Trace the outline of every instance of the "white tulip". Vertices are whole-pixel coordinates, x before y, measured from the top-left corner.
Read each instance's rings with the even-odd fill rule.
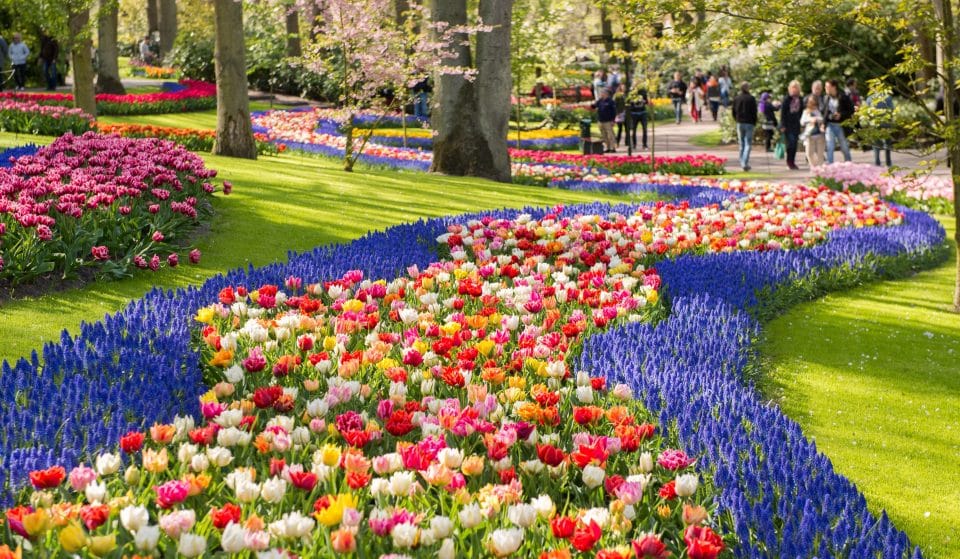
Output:
[[[276,504],[282,500],[286,491],[287,483],[284,479],[275,477],[273,477],[263,482],[261,490],[261,495],[267,502]]]
[[[213,420],[223,428],[231,427],[235,427],[240,424],[240,422],[243,418],[243,411],[239,409],[230,409],[222,412]]]
[[[106,484],[98,479],[89,483],[86,487],[84,491],[86,498],[89,503],[101,503],[105,502],[107,495],[107,491]]]
[[[513,529],[499,529],[494,531],[490,536],[488,542],[490,551],[497,557],[504,557],[512,554],[518,550],[523,542],[524,530],[517,528]]]
[[[198,448],[196,445],[188,443],[182,443],[179,448],[177,454],[179,462],[184,463],[189,463],[193,457],[198,452]]]
[[[591,404],[594,400],[594,394],[593,390],[591,386],[578,386],[576,389],[576,396],[579,401],[586,404]]]
[[[249,478],[243,479],[236,479],[234,489],[237,500],[243,503],[250,503],[255,501],[260,495],[260,485],[249,480]]]
[[[242,551],[246,548],[245,539],[247,530],[237,523],[231,522],[223,531],[220,541],[220,545],[223,550],[228,553],[238,553]]]
[[[121,462],[119,455],[109,453],[105,453],[98,456],[95,462],[95,468],[100,476],[110,475],[117,472],[120,468]]]
[[[455,448],[445,448],[440,450],[437,456],[437,460],[442,464],[448,468],[454,470],[459,468],[464,458],[464,454],[462,450]]]
[[[135,534],[149,523],[149,514],[146,508],[142,506],[135,506],[131,505],[124,508],[120,511],[120,521],[122,526],[128,531]]]
[[[136,531],[134,535],[134,544],[139,551],[152,552],[157,546],[160,536],[160,530],[159,526],[154,525],[152,526],[145,526]]]
[[[462,526],[467,529],[471,528],[479,524],[483,520],[483,516],[478,505],[474,504],[469,504],[459,511],[458,516]]]
[[[233,460],[233,456],[230,450],[222,447],[209,447],[206,452],[206,454],[211,463],[216,466],[221,468],[227,466]]]
[[[688,497],[693,495],[696,491],[699,484],[699,480],[697,474],[683,474],[676,477],[675,484],[675,490],[677,495],[681,497]]]
[[[605,470],[597,466],[591,465],[586,466],[583,470],[582,475],[582,480],[587,487],[592,489],[598,487],[603,483],[605,476]]]
[[[527,528],[533,525],[536,520],[538,515],[537,511],[532,505],[521,503],[509,507],[508,512],[508,519],[514,524],[521,528]]]
[[[412,548],[417,542],[419,529],[416,525],[408,523],[401,523],[394,526],[391,531],[391,535],[394,547],[403,548]]]
[[[555,505],[549,495],[543,494],[538,497],[531,500],[531,504],[542,519],[548,519],[552,517],[555,512]]]
[[[179,542],[177,548],[178,553],[186,557],[196,557],[202,555],[206,550],[206,540],[203,536],[187,533],[180,535]]]
[[[448,538],[443,540],[437,554],[437,559],[455,559],[456,555],[456,551],[454,541]]]
[[[393,496],[408,496],[415,480],[413,472],[405,471],[397,471],[390,478],[390,491]]]
[[[654,463],[652,455],[650,452],[643,452],[639,457],[637,461],[637,467],[641,472],[648,473],[652,471],[654,466]]]
[[[453,523],[450,518],[443,516],[436,516],[431,519],[430,525],[432,531],[437,538],[441,539],[445,538],[451,534],[453,530]]]
[[[207,455],[199,454],[192,458],[190,465],[191,469],[196,472],[201,472],[205,470],[209,467],[209,459],[205,456]]]

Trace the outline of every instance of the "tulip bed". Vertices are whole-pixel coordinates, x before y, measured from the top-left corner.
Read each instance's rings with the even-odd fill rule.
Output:
[[[61,106],[42,105],[32,101],[0,100],[0,130],[8,132],[55,136],[59,136],[68,133],[80,134],[94,128],[93,118],[85,113],[80,109]]]
[[[168,127],[150,125],[130,124],[115,124],[97,123],[97,127],[103,134],[113,134],[127,138],[153,138],[172,141],[191,151],[208,152],[212,150],[217,135],[214,130]],[[259,155],[275,155],[286,150],[286,146],[281,143],[268,142],[264,135],[259,133],[254,135]]]
[[[158,114],[208,110],[216,107],[216,88],[214,84],[191,80],[183,80],[178,83],[164,84],[164,92],[119,95],[111,94],[96,94],[97,110],[99,115],[135,115]],[[68,93],[0,92],[0,100],[10,100],[41,105],[68,105],[73,103],[73,95]]]
[[[576,149],[579,144],[579,135],[576,131],[566,130],[545,129],[541,130],[520,131],[518,140],[517,133],[512,131],[508,136],[507,142],[509,147],[533,150],[563,150]],[[404,130],[393,128],[378,129],[369,131],[371,141],[379,145],[400,147],[404,146]],[[406,147],[432,149],[433,141],[433,130],[421,128],[414,128],[406,130]],[[357,131],[361,135],[366,131]]]
[[[836,190],[850,190],[855,192],[872,191],[878,192],[887,199],[899,204],[937,214],[953,214],[953,204],[954,196],[952,180],[948,177],[926,176],[912,176],[906,172],[890,172],[886,168],[872,165],[845,162],[821,166],[815,169],[813,183],[823,184]]]
[[[318,108],[303,110],[278,110],[253,113],[254,131],[263,134],[271,141],[282,143],[289,148],[334,157],[342,157],[346,142],[340,127],[346,117],[341,112]],[[654,161],[648,156],[585,156],[533,150],[520,150],[511,148],[510,153],[513,160],[513,174],[516,183],[544,186],[556,179],[576,179],[592,173],[622,173],[645,172],[654,168]],[[390,143],[396,143],[393,130],[372,130],[369,141],[365,145],[359,161],[371,165],[402,169],[425,170],[429,168],[432,157],[430,152],[420,148],[399,148],[378,142],[378,135],[389,135]],[[707,155],[690,155],[686,156],[656,158],[656,171],[664,173],[711,175],[724,173],[725,159]],[[368,122],[374,115],[362,115]],[[360,141],[356,141],[353,149],[359,149]]]
[[[266,548],[384,551],[447,556],[511,554],[562,557],[581,552],[600,557],[715,557],[722,546],[746,557],[920,556],[886,518],[871,515],[863,498],[782,413],[759,396],[744,377],[757,325],[745,308],[761,316],[816,292],[921,265],[938,257],[945,233],[928,215],[886,206],[873,195],[747,183],[724,183],[726,189],[648,184],[649,190],[682,192],[689,202],[636,206],[587,206],[438,219],[390,228],[345,245],[325,247],[264,268],[234,271],[189,291],[151,293],[126,310],[44,349],[43,358],[4,366],[0,387],[17,398],[1,404],[3,471],[7,473],[8,526],[50,547],[120,554],[156,546],[187,555]],[[37,487],[34,497],[12,491],[29,483]],[[660,302],[660,277],[670,301]]]
[[[162,260],[168,266],[177,266],[184,236],[210,215],[209,198],[217,188],[209,181],[217,173],[206,168],[200,158],[168,141],[127,139],[90,133],[79,136],[66,134],[48,146],[17,158],[6,169],[0,170],[0,286],[6,288],[43,279],[68,279],[76,277],[85,269],[104,277],[119,277],[128,274],[133,267],[159,269]],[[195,263],[200,258],[199,251],[190,251],[189,260]]]

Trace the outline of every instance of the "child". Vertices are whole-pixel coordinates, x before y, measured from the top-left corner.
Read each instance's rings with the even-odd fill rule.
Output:
[[[759,109],[765,140],[765,147],[767,152],[772,152],[772,141],[774,137],[774,133],[777,128],[778,124],[776,116],[776,108],[774,105],[770,91],[765,91],[760,95],[759,105]]]
[[[807,161],[811,169],[823,164],[824,160],[825,144],[825,125],[823,116],[819,108],[819,101],[817,97],[811,95],[807,100],[807,105],[801,117],[801,124],[803,131],[801,135],[801,140],[805,143]]]

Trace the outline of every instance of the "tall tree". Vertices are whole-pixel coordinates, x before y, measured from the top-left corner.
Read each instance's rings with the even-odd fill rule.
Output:
[[[66,7],[68,20],[69,40],[73,73],[73,93],[75,106],[82,109],[90,115],[96,116],[96,105],[94,83],[94,74],[92,56],[92,42],[90,24],[90,3],[86,0],[69,0]]]
[[[158,0],[158,25],[160,33],[160,56],[164,57],[172,50],[176,37],[178,28],[176,0]]]
[[[245,47],[243,26],[242,3],[235,0],[214,0],[215,40],[215,69],[217,89],[217,123],[216,138],[213,150],[214,154],[243,158],[256,159],[257,154],[250,116],[245,59]]]
[[[299,14],[296,8],[291,7],[285,14],[286,44],[286,56],[293,58],[298,57],[302,55],[302,50],[300,34],[300,21]]]
[[[117,37],[118,25],[118,0],[100,0],[98,10],[98,38],[99,64],[96,82],[96,88],[99,92],[115,94],[125,94],[125,89],[120,79],[118,61],[118,41]]]
[[[483,177],[502,182],[509,182],[511,173],[507,142],[509,121],[511,78],[510,47],[512,0],[479,0],[479,19],[490,29],[478,35],[476,43],[476,76],[473,82],[465,75],[441,72],[437,84],[437,99],[433,125],[437,132],[431,171],[454,175]],[[468,24],[467,0],[432,0],[432,11],[435,24],[455,29]],[[443,59],[442,66],[472,66],[472,52],[466,36],[456,37],[452,45],[452,56]]]
[[[146,0],[147,26],[148,26],[147,33],[152,33],[155,31],[159,30],[159,0]]]

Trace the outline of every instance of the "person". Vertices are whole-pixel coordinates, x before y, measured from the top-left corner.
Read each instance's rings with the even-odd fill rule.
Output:
[[[46,82],[46,89],[53,92],[57,87],[58,83],[57,66],[57,60],[59,56],[60,50],[59,44],[56,39],[48,35],[44,32],[41,32],[39,57],[41,61],[43,74]]]
[[[803,99],[801,95],[801,86],[798,80],[792,80],[788,87],[788,93],[781,102],[780,129],[786,144],[786,161],[789,169],[794,170],[798,169],[795,161],[799,136],[801,132],[801,121],[803,110]]]
[[[616,152],[616,139],[614,135],[613,128],[614,122],[617,115],[616,105],[608,89],[604,88],[600,90],[600,98],[592,105],[597,111],[598,120],[600,127],[603,141],[606,146],[606,153]]]
[[[858,90],[858,81],[854,78],[847,79],[845,92],[850,98],[853,103],[855,108],[859,108],[862,103],[862,100]]]
[[[632,147],[636,150],[637,144],[637,130],[638,124],[642,126],[642,148],[647,150],[648,144],[648,115],[647,108],[649,101],[647,90],[644,88],[638,88],[628,103],[627,108],[631,117],[629,134]]]
[[[733,84],[732,79],[729,74],[729,71],[726,66],[722,66],[719,72],[718,83],[720,87],[721,104],[725,107],[728,107],[730,103],[730,93],[733,88]]]
[[[804,100],[804,107],[811,97],[817,99],[819,109],[822,114],[826,110],[823,86],[823,82],[820,80],[815,80],[811,85],[811,93]]]
[[[707,101],[708,101],[713,121],[717,121],[718,113],[722,98],[721,95],[719,82],[716,77],[712,76],[707,80],[706,93]]]
[[[680,125],[682,117],[682,108],[686,95],[686,85],[682,79],[682,74],[678,71],[674,72],[673,79],[668,85],[667,90],[673,105],[675,115],[676,123]]]
[[[6,67],[6,63],[9,56],[9,46],[4,37],[0,34],[0,72],[4,71]],[[5,80],[0,80],[0,91],[2,91],[5,84]]]
[[[825,121],[823,115],[820,111],[818,102],[816,98],[809,96],[807,100],[806,108],[803,113],[800,120],[803,131],[800,137],[805,146],[805,151],[808,163],[811,170],[823,164]]]
[[[771,93],[768,91],[762,91],[759,101],[758,110],[762,118],[762,128],[764,133],[765,147],[766,152],[771,152],[774,133],[777,128],[776,108],[773,102]]]
[[[593,82],[594,96],[594,100],[599,100],[601,96],[602,90],[606,88],[607,80],[607,74],[605,69],[600,69],[595,73]]]
[[[826,162],[831,165],[834,161],[834,151],[838,144],[844,158],[848,163],[852,159],[850,149],[842,125],[851,118],[855,111],[853,101],[840,89],[838,80],[832,79],[826,82],[825,110],[821,111],[827,124],[826,131]]]
[[[891,128],[892,124],[890,121],[894,108],[894,102],[892,96],[888,94],[870,95],[867,100],[868,105],[882,112],[883,116],[879,118],[881,128]],[[891,142],[890,138],[883,138],[876,141],[873,145],[873,150],[875,162],[875,166],[881,166],[881,161],[880,154],[881,150],[885,152],[885,163],[887,168],[892,167],[891,146]]]
[[[627,97],[626,89],[624,84],[620,84],[615,90],[613,97],[617,112],[615,119],[616,129],[616,147],[620,147],[622,137],[625,129]],[[629,129],[626,133],[629,134]]]
[[[609,73],[606,82],[606,87],[611,91],[616,92],[621,84],[621,79],[618,67],[614,66]]]
[[[9,47],[9,54],[14,72],[14,78],[17,90],[25,91],[27,60],[30,54],[30,49],[22,40],[21,33],[14,33],[12,38],[13,42]]]
[[[141,60],[146,64],[150,64],[153,62],[153,58],[152,43],[150,35],[148,33],[139,44],[139,51]]]
[[[414,115],[419,118],[427,118],[429,115],[429,108],[428,104],[429,98],[429,94],[433,91],[429,81],[429,77],[424,77],[413,86],[412,91],[414,94]]]
[[[750,92],[749,82],[743,82],[740,86],[740,92],[734,99],[732,105],[732,113],[737,125],[737,132],[739,144],[739,158],[741,166],[744,171],[749,171],[751,168],[749,164],[755,127],[758,119],[758,108],[756,99]]]
[[[698,123],[700,121],[702,114],[702,107],[704,99],[704,90],[701,84],[697,78],[694,78],[687,87],[687,99],[690,104],[690,113],[694,123]]]

